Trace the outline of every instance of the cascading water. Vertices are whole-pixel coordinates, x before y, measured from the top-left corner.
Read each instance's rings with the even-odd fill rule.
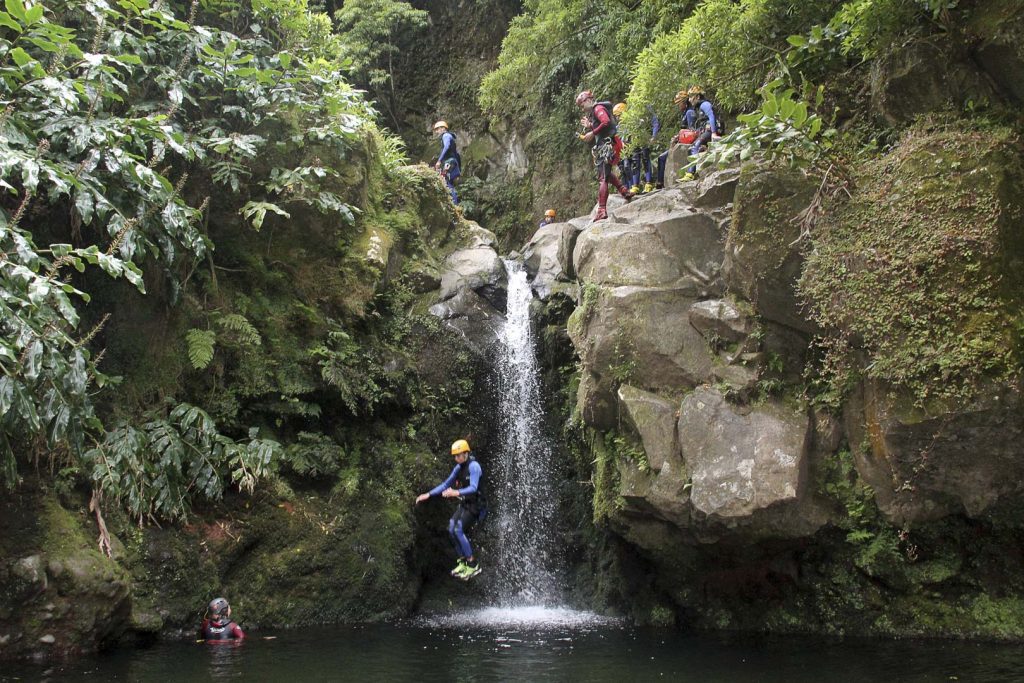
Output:
[[[487,479],[487,493],[492,516],[488,523],[496,527],[496,552],[484,554],[485,572],[494,574],[494,595],[487,600],[491,606],[473,610],[456,610],[427,618],[426,623],[433,627],[495,629],[504,634],[553,629],[580,631],[617,622],[613,619],[561,605],[559,579],[564,558],[556,545],[555,529],[558,499],[555,487],[559,478],[552,445],[545,432],[539,368],[529,312],[533,296],[524,268],[519,262],[505,261],[508,278],[506,325],[501,335],[496,365],[499,435],[489,465],[494,478]]]
[[[539,381],[539,370],[529,311],[533,293],[522,265],[513,261],[506,261],[508,288],[506,323],[501,337],[497,369],[500,438],[493,499],[498,530],[497,569],[502,587],[498,602],[503,606],[545,605],[557,600],[557,569],[560,559],[551,539],[557,503],[554,487],[555,473],[551,445],[544,431]]]

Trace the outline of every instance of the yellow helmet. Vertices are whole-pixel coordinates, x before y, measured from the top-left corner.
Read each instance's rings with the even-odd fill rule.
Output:
[[[613,115],[617,117],[622,115],[626,111],[627,107],[626,102],[621,102],[614,105],[614,106],[612,111]]]
[[[704,91],[702,87],[695,85],[690,87],[687,94],[691,96],[696,95],[703,95]]]
[[[545,212],[545,217],[549,217],[554,218],[556,215],[556,211],[553,209],[547,209]]]
[[[688,93],[685,89],[677,92],[673,100],[674,104],[679,105],[686,101],[688,97]]]
[[[471,448],[467,440],[461,439],[454,442],[451,447],[451,454],[454,455],[470,452]]]
[[[438,120],[434,125],[432,129],[433,130],[437,130],[437,129],[442,127],[446,129],[450,128],[449,127],[446,121],[442,120]]]

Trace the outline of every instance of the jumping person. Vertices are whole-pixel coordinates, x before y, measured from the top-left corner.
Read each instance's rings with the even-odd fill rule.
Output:
[[[545,212],[544,217],[539,224],[539,229],[554,222],[556,215],[556,211],[553,209],[547,209]]]
[[[442,143],[442,147],[434,169],[442,176],[449,191],[454,204],[459,205],[459,200],[454,184],[461,175],[461,157],[457,150],[455,134],[449,131],[447,121],[441,120],[434,123],[433,134],[440,137]]]
[[[588,131],[578,136],[585,142],[593,144],[592,153],[599,181],[598,208],[594,221],[607,219],[608,182],[610,182],[628,203],[634,196],[615,174],[615,168],[620,158],[622,142],[617,133],[611,110],[612,106],[610,102],[597,102],[591,91],[585,90],[577,95],[575,102],[584,112],[581,123]]]
[[[231,608],[226,598],[218,597],[209,603],[206,616],[203,621],[200,628],[201,639],[209,642],[216,641],[242,640],[247,636],[235,622],[230,620]]]
[[[450,572],[453,577],[468,580],[482,572],[466,534],[472,526],[486,515],[486,507],[481,489],[482,468],[475,458],[467,441],[461,438],[451,445],[451,452],[455,460],[455,466],[446,480],[429,491],[418,496],[414,503],[418,504],[438,495],[444,498],[458,498],[459,504],[449,522],[448,531],[458,557],[457,566]]]

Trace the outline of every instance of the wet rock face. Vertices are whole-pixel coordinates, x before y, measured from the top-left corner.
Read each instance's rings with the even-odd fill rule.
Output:
[[[752,303],[761,316],[795,330],[812,332],[816,329],[803,312],[795,287],[804,263],[799,242],[800,228],[792,219],[808,206],[819,182],[796,171],[786,171],[753,165],[743,167],[736,193],[732,223],[727,243],[724,273],[728,288]]]
[[[461,247],[454,250],[446,257],[441,271],[437,301],[429,308],[429,312],[444,321],[448,327],[458,332],[475,353],[484,355],[497,339],[504,320],[507,292],[507,275],[504,264],[495,249],[495,236],[491,233],[470,221],[460,242]]]
[[[902,525],[923,522],[958,513],[979,517],[1001,500],[1024,497],[1024,463],[1021,459],[1021,444],[1024,440],[1024,409],[1020,387],[991,387],[981,399],[969,405],[949,407],[940,413],[931,415],[912,409],[874,383],[866,383],[847,407],[845,420],[858,473],[874,490],[879,509],[892,523]]]
[[[949,44],[943,45],[941,39],[931,38],[912,42],[873,64],[871,79],[871,106],[876,115],[890,125],[906,124],[919,115],[936,111],[960,109],[969,100],[976,102],[989,102],[998,100],[999,96],[991,86],[990,81],[966,54],[961,54]]]
[[[690,324],[688,310],[695,300],[681,289],[625,286],[599,290],[593,302],[585,301],[583,311],[578,310],[570,324],[569,333],[586,370],[597,377],[627,379],[632,385],[650,390],[676,391],[707,381],[711,375],[713,356],[703,336]]]
[[[532,280],[533,288],[539,298],[546,299],[553,293],[565,288],[566,284],[572,282],[575,276],[572,254],[581,229],[570,223],[554,223],[540,228],[522,250],[524,265]]]
[[[796,501],[806,483],[807,461],[810,440],[810,424],[807,414],[771,404],[751,409],[745,413],[728,403],[721,394],[711,389],[699,388],[683,400],[678,427],[683,458],[693,479],[691,495],[694,506],[705,514],[725,518],[748,517],[773,505]]]
[[[624,384],[618,390],[617,394],[619,402],[625,409],[626,419],[639,435],[651,469],[659,473],[666,463],[680,463],[678,442],[676,436],[676,407],[666,400],[653,393],[644,391]]]
[[[131,598],[129,575],[117,562],[100,554],[93,539],[85,539],[76,517],[53,502],[26,495],[6,503],[0,510],[0,526],[0,578],[0,659],[34,656],[43,657],[61,657],[94,651],[118,638],[130,625]]]

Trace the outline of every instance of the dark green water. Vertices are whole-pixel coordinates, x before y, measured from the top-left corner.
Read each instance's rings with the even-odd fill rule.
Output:
[[[0,675],[1,680],[103,681],[214,681],[231,680],[304,682],[313,681],[624,681],[744,682],[935,681],[983,681],[995,683],[1024,680],[1024,650],[1018,646],[935,641],[828,640],[804,636],[762,637],[687,635],[671,630],[639,629],[575,618],[557,618],[546,624],[528,619],[502,625],[491,616],[483,619],[289,631],[279,632],[274,640],[262,640],[259,633],[237,646],[215,646],[185,642],[167,642],[143,649],[125,649],[66,665],[6,667]]]

